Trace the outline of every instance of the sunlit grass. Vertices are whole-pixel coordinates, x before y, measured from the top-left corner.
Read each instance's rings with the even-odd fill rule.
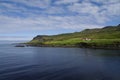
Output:
[[[88,41],[84,40],[82,40],[79,38],[73,38],[75,39],[71,39],[60,41],[49,41],[44,43],[44,44],[51,45],[76,45],[78,43],[84,42],[89,44],[93,44],[93,43],[97,45],[106,45],[111,44],[120,43],[120,39],[96,39]]]
[[[28,42],[28,44],[39,45],[54,46],[82,46],[80,45],[84,46],[85,45],[89,47],[116,47],[120,48],[119,46],[120,44],[120,27],[118,26],[113,26],[115,27],[110,27],[98,29],[87,29],[80,32],[76,32],[72,33],[62,34],[50,36],[41,36],[35,39],[35,37],[32,41]],[[88,40],[85,39],[90,39]]]

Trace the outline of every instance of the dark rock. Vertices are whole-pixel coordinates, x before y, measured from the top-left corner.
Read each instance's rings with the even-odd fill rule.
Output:
[[[25,44],[18,44],[14,47],[25,47]]]
[[[88,44],[84,42],[81,42],[77,44],[78,47],[82,47],[87,48],[89,45]]]

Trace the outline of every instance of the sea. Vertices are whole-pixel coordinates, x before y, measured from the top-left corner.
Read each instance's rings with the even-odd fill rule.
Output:
[[[112,50],[98,49],[78,48],[70,48],[52,47],[15,47],[16,43],[20,43],[25,41],[0,41],[0,80],[120,80],[120,50]]]

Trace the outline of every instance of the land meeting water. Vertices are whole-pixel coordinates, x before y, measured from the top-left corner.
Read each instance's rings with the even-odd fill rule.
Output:
[[[120,56],[114,55],[115,54],[119,54],[120,52],[120,50],[110,50],[94,49],[90,49],[72,48],[59,48],[41,47],[14,47],[13,40],[11,44],[10,40],[9,42],[1,41],[0,44],[0,80],[120,80]]]

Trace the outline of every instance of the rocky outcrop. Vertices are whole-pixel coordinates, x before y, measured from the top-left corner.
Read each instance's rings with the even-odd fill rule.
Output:
[[[26,45],[24,44],[16,44],[15,47],[26,47]]]

